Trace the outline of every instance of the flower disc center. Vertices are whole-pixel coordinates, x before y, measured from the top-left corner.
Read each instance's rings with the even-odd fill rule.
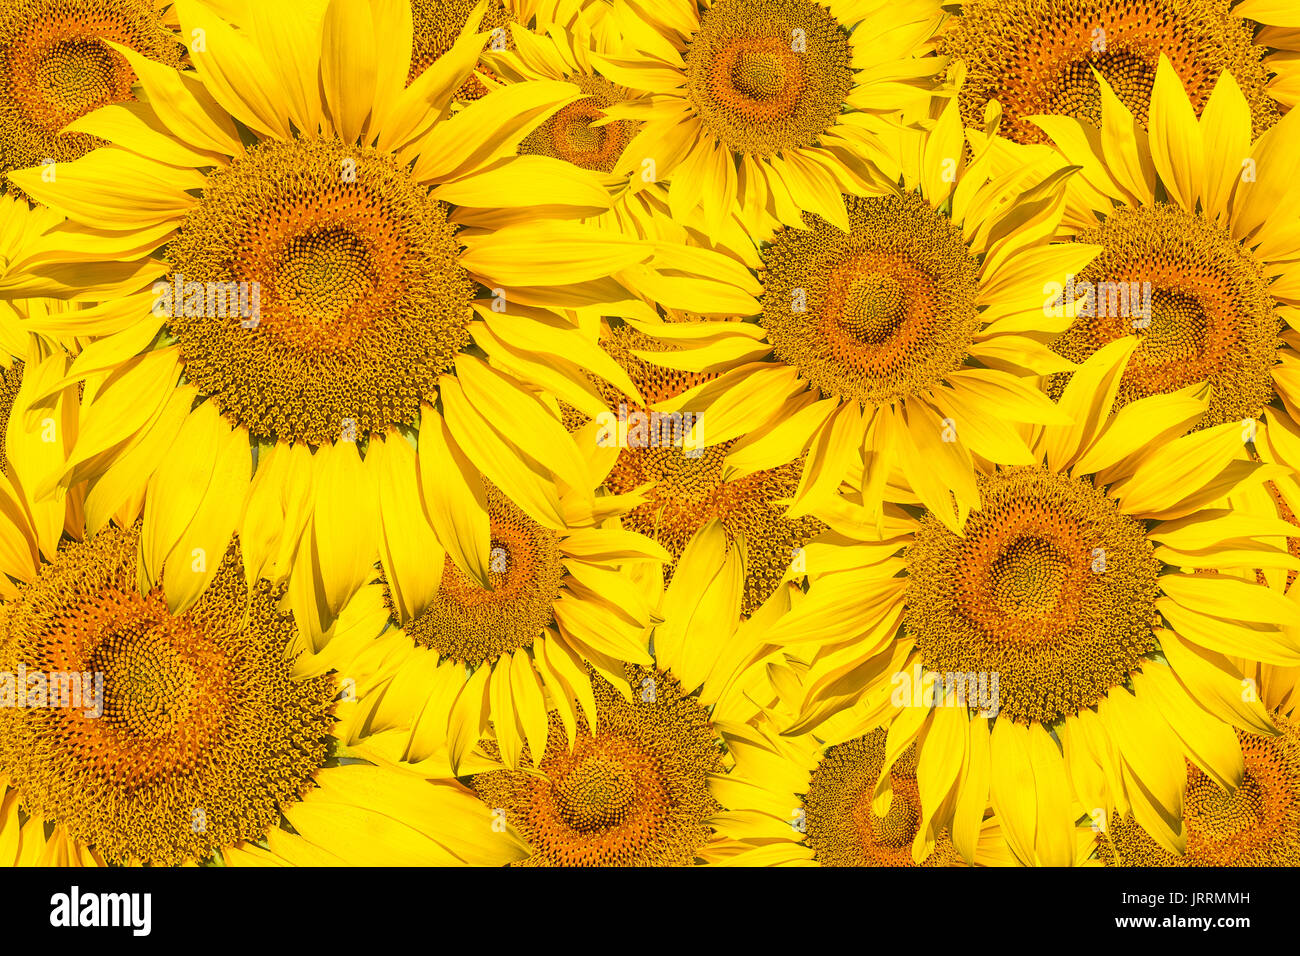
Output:
[[[585,759],[556,785],[556,798],[561,814],[575,830],[586,832],[616,826],[622,823],[635,798],[634,774],[616,761],[594,753]]]
[[[1069,574],[1069,558],[1055,542],[1032,536],[1027,536],[1013,540],[991,567],[990,578],[995,604],[1005,613],[1023,618],[1036,618],[1057,608],[1062,588]]]

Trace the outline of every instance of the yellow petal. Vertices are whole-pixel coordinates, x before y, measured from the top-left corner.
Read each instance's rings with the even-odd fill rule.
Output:
[[[380,558],[392,598],[398,610],[400,624],[409,621],[421,614],[438,594],[444,565],[444,552],[432,527],[425,517],[420,497],[416,453],[399,433],[390,432],[386,440],[371,439],[368,448],[368,464],[375,470],[378,488],[381,533],[379,537]]]
[[[363,464],[355,443],[342,442],[323,446],[317,451],[314,464],[317,476],[314,512],[312,519],[313,541],[321,576],[320,584],[329,610],[336,616],[360,587],[371,578],[378,555],[379,519],[374,469]]]
[[[1182,83],[1167,57],[1162,53],[1157,67],[1149,113],[1149,138],[1153,163],[1171,199],[1184,209],[1192,210],[1202,190],[1202,174],[1204,162],[1204,146],[1196,113],[1186,95]]]

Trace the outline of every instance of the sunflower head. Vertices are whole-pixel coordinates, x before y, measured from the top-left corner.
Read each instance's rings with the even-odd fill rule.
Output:
[[[1102,247],[1102,253],[1077,276],[1076,287],[1092,290],[1092,303],[1052,347],[1074,362],[1082,362],[1101,347],[1124,336],[1136,334],[1140,342],[1121,379],[1117,408],[1150,395],[1165,394],[1205,380],[1213,386],[1209,407],[1198,428],[1258,417],[1273,397],[1272,372],[1283,326],[1260,263],[1221,227],[1203,217],[1168,204],[1118,208],[1095,227],[1080,233],[1078,241]],[[1050,388],[1058,397],[1069,378],[1069,372],[1054,375]]]
[[[261,439],[318,444],[336,440],[348,429],[358,438],[417,421],[421,403],[433,399],[438,376],[451,368],[456,354],[467,344],[473,284],[458,261],[461,250],[445,204],[433,199],[390,154],[327,140],[264,141],[209,178],[207,188],[165,251],[172,274],[157,288],[173,297],[168,326],[179,342],[188,380],[215,400],[226,416]]]
[[[817,517],[786,518],[786,502],[797,490],[803,462],[793,462],[728,480],[724,461],[735,440],[705,447],[688,447],[684,440],[622,449],[605,482],[615,495],[641,490],[647,499],[622,517],[623,526],[658,541],[673,559],[664,569],[665,584],[670,583],[677,564],[691,538],[711,520],[719,520],[731,540],[743,536],[746,544],[746,583],[741,612],[751,615],[776,589],[797,551],[826,527]],[[602,345],[627,373],[651,408],[711,379],[712,375],[682,371],[650,363],[634,353],[671,351],[676,348],[628,326],[617,326],[608,335]],[[606,401],[616,408],[627,401],[608,385],[596,383]],[[698,427],[707,429],[707,421],[701,420]]]
[[[880,729],[826,750],[811,778],[803,800],[805,836],[819,864],[829,866],[913,866],[912,843],[920,828],[922,809],[917,781],[915,747],[909,747],[888,771],[893,794],[889,810],[882,816],[872,811],[873,796],[885,757],[886,730]],[[961,860],[946,831],[941,833],[935,847],[921,865],[927,867],[960,865]]]
[[[183,49],[164,24],[152,0],[13,0],[0,11],[0,174],[45,163],[73,161],[102,143],[86,133],[62,132],[68,124],[103,106],[132,99],[133,72],[127,62],[109,43],[118,43],[169,66],[179,66]]]
[[[637,124],[629,120],[616,120],[600,125],[593,125],[603,118],[608,108],[627,99],[626,92],[605,78],[593,75],[576,74],[566,78],[584,93],[585,97],[562,108],[526,137],[519,147],[520,155],[540,155],[565,161],[582,168],[605,173],[612,172],[635,133]]]
[[[1255,46],[1251,24],[1230,13],[1228,0],[1136,0],[1122,4],[1096,0],[968,0],[938,41],[939,53],[965,63],[966,78],[960,94],[961,115],[966,126],[981,127],[988,102],[998,100],[1004,113],[1002,134],[1020,143],[1044,142],[1044,135],[1027,117],[1048,114],[1071,116],[1100,128],[1102,95],[1096,76],[1100,74],[1144,127],[1160,55],[1168,56],[1199,114],[1223,70],[1231,71],[1249,101],[1256,135],[1269,127],[1281,115],[1266,89],[1268,75],[1262,63],[1263,48]]]
[[[811,0],[719,0],[706,9],[685,54],[687,93],[706,130],[731,150],[762,156],[816,144],[823,133],[836,122],[853,84],[851,36],[827,8]]]
[[[597,711],[596,728],[581,727],[571,748],[561,719],[552,711],[546,750],[535,772],[504,770],[475,775],[471,784],[489,808],[500,808],[532,848],[525,865],[594,866],[690,866],[711,832],[705,821],[718,807],[707,789],[707,776],[721,769],[722,755],[706,713],[695,698],[684,695],[678,682],[668,673],[628,666],[627,674],[632,690],[631,701],[598,675],[591,678]]]
[[[487,500],[490,523],[491,548],[488,573],[490,590],[465,576],[448,555],[444,560],[440,589],[430,606],[406,625],[405,632],[418,644],[432,649],[442,657],[474,666],[495,661],[500,656],[531,645],[553,621],[553,605],[561,590],[564,574],[557,533],[538,526],[493,485],[487,484]],[[387,600],[396,617],[391,596]]]
[[[1153,630],[1160,566],[1142,523],[1122,513],[1090,480],[1030,467],[979,477],[983,508],[972,513],[960,537],[927,513],[906,555],[910,568],[905,628],[920,650],[925,668],[940,673],[998,673],[1001,715],[1014,721],[1050,723],[1094,704],[1127,677],[1156,646]]]
[[[915,193],[864,198],[845,197],[851,229],[846,233],[817,217],[811,217],[806,229],[781,229],[763,255],[763,326],[778,358],[798,369],[801,376],[827,397],[840,397],[867,405],[888,404],[934,387],[945,375],[961,366],[981,320],[976,306],[979,265],[964,242],[961,229]]]
[[[411,63],[407,83],[414,80],[451,49],[465,28],[479,0],[411,0],[414,32]],[[509,25],[517,19],[502,0],[489,0],[475,32],[490,35],[494,47],[508,48],[511,44]],[[477,100],[489,91],[477,74],[471,74],[457,90],[455,98],[459,100]],[[486,76],[491,75],[480,65],[479,69]]]
[[[1295,866],[1300,863],[1300,727],[1292,720],[1277,714],[1273,716],[1280,736],[1266,737],[1237,731],[1246,770],[1241,783],[1234,791],[1226,791],[1199,769],[1190,763],[1184,795],[1184,823],[1188,834],[1185,855],[1177,856],[1159,847],[1131,816],[1113,815],[1108,829],[1098,839],[1099,858],[1107,865],[1140,866],[1205,866],[1228,867],[1257,866]]]
[[[333,677],[291,680],[285,655],[294,633],[293,621],[276,610],[276,595],[263,583],[248,591],[234,546],[198,605],[178,617],[169,613],[161,589],[142,595],[136,585],[138,533],[110,528],[83,542],[69,543],[0,613],[0,661],[7,672],[26,670],[28,706],[0,707],[0,768],[19,791],[26,813],[62,825],[74,839],[96,848],[111,863],[134,859],[166,866],[207,857],[242,840],[256,841],[280,821],[281,808],[301,797],[329,756],[335,692]]]

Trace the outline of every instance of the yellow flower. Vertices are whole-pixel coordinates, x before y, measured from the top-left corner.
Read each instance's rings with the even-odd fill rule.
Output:
[[[1249,121],[1256,135],[1265,132],[1300,93],[1300,74],[1295,65],[1297,19],[1286,4],[1268,0],[1250,0],[1232,5],[1231,0],[1135,0],[1121,4],[1100,0],[965,0],[936,40],[938,50],[968,71],[960,94],[963,120],[970,126],[982,125],[986,108],[995,100],[1005,116],[1004,135],[1020,143],[1045,141],[1033,118],[1040,115],[1074,118],[1100,126],[1104,100],[1099,81],[1104,80],[1144,129],[1160,57],[1167,57],[1189,93],[1194,112],[1201,114],[1221,73],[1229,71],[1245,95]],[[1255,36],[1256,23],[1284,25],[1290,29],[1273,28]]]
[[[633,177],[633,185],[667,180],[673,217],[685,222],[698,206],[711,230],[736,213],[755,236],[780,223],[799,227],[803,211],[838,221],[839,194],[863,192],[874,180],[865,165],[871,151],[877,115],[901,112],[909,119],[924,117],[931,95],[932,77],[943,61],[922,54],[942,15],[938,2],[895,4],[877,0],[702,0],[684,4],[647,4],[619,20],[624,48],[590,58],[611,81],[649,96],[607,108],[607,118],[644,120],[643,128],[624,151],[616,172]]]
[[[720,839],[710,844],[704,857],[713,864],[735,866],[777,866],[800,865],[893,867],[962,866],[965,862],[947,829],[926,835],[934,814],[921,802],[915,744],[896,754],[887,773],[882,774],[887,734],[883,727],[834,745],[809,734],[783,738],[767,714],[757,725],[737,724],[720,728],[735,765],[728,774],[711,777],[710,785],[716,799],[726,808],[712,819]],[[1007,852],[995,817],[977,819],[973,847],[963,847],[977,865],[1012,865],[1015,861]],[[872,799],[880,779],[892,797],[887,810],[878,814]],[[1091,833],[1081,840],[1081,857],[1091,850]]]
[[[121,104],[126,114],[138,109],[131,87],[137,77],[130,62],[113,47],[117,43],[156,63],[176,68],[184,51],[176,36],[165,25],[161,10],[168,2],[152,0],[14,0],[0,12],[0,144],[0,176],[24,167],[71,162],[102,143],[96,136],[77,127],[74,121],[107,104]]]
[[[550,712],[545,752],[535,771],[503,769],[478,772],[470,783],[485,805],[514,826],[529,846],[529,855],[519,866],[690,866],[711,834],[707,819],[717,807],[708,789],[707,774],[722,767],[722,755],[705,709],[667,673],[632,667],[615,685],[596,675],[574,692],[594,702],[594,719],[571,737],[563,708]]]
[[[980,472],[981,505],[957,536],[934,514],[893,507],[882,542],[858,543],[835,532],[808,546],[810,592],[765,637],[811,665],[786,733],[810,731],[850,706],[859,708],[842,736],[888,724],[890,753],[918,741],[919,785],[923,804],[981,806],[987,795],[1016,857],[1025,864],[1068,865],[1075,851],[1071,830],[1080,817],[1130,813],[1161,847],[1180,853],[1187,839],[1181,816],[1185,756],[1226,788],[1241,782],[1242,758],[1232,727],[1272,734],[1269,716],[1256,697],[1243,693],[1243,674],[1225,655],[1290,666],[1300,663],[1300,611],[1292,599],[1254,582],[1256,567],[1297,567],[1285,547],[1286,521],[1221,508],[1225,495],[1279,473],[1278,467],[1241,460],[1242,435],[1236,422],[1182,435],[1209,407],[1204,386],[1144,398],[1112,413],[1117,386],[1136,343],[1132,336],[1101,349],[1075,372],[1060,401],[1073,424],[1043,427],[1034,439],[1035,464]],[[969,845],[979,815],[938,818]]]
[[[723,462],[724,476],[733,479],[808,456],[788,516],[798,518],[835,494],[844,480],[861,489],[869,521],[878,522],[884,500],[918,500],[956,529],[979,501],[973,456],[1010,465],[1033,461],[1024,440],[1024,423],[1062,423],[1062,414],[1039,389],[1039,375],[1074,367],[1045,345],[1071,322],[1071,304],[1049,319],[1043,307],[1043,287],[1083,268],[1099,250],[1085,243],[1046,243],[1062,212],[1067,170],[1043,147],[1005,174],[997,170],[1009,164],[1005,141],[989,137],[968,164],[955,104],[950,102],[932,131],[917,135],[904,131],[878,162],[892,162],[899,184],[876,196],[840,196],[834,219],[809,216],[803,228],[780,229],[761,252],[762,312],[755,322],[628,323],[647,335],[679,346],[678,351],[640,354],[649,363],[710,377],[661,407],[696,414],[708,446],[736,439]]]
[[[689,865],[712,837],[708,818],[719,808],[709,793],[708,775],[726,767],[715,723],[748,721],[758,712],[751,698],[763,669],[746,666],[765,653],[764,632],[790,606],[788,592],[779,589],[750,619],[740,617],[745,577],[743,538],[729,541],[718,521],[707,524],[686,547],[676,578],[664,596],[653,634],[654,657],[624,655],[625,666],[604,654],[590,654],[591,645],[562,625],[513,653],[473,667],[467,681],[466,663],[410,646],[411,627],[370,642],[370,671],[391,675],[358,712],[350,726],[366,738],[353,745],[351,731],[344,734],[353,751],[386,765],[441,782],[457,773],[505,825],[513,826],[530,848],[526,865]],[[608,603],[602,607],[586,597],[595,624],[618,626],[614,611],[642,605],[659,577],[658,565],[642,561],[628,568],[629,546],[639,536],[614,529],[586,537],[585,560],[569,555],[567,589],[591,580],[597,552],[613,561],[622,547],[625,576],[606,575],[598,584]]]
[[[1118,390],[1119,406],[1144,396],[1169,393],[1205,381],[1213,387],[1209,410],[1198,427],[1240,421],[1265,460],[1300,466],[1297,408],[1300,401],[1300,231],[1293,210],[1297,186],[1287,158],[1300,146],[1300,115],[1289,114],[1264,135],[1253,138],[1248,104],[1232,74],[1219,76],[1199,120],[1168,58],[1161,57],[1154,79],[1149,132],[1136,127],[1131,113],[1103,80],[1103,126],[1098,130],[1067,117],[1034,118],[1070,163],[1083,167],[1068,185],[1067,231],[1103,251],[1077,278],[1095,286],[1139,291],[1143,306],[1115,309],[1109,291],[1056,342],[1054,349],[1078,362],[1112,340],[1136,334],[1139,343]]]
[[[606,122],[606,111],[613,105],[634,99],[632,92],[602,76],[592,58],[593,51],[614,52],[620,47],[619,39],[593,26],[608,21],[594,16],[604,5],[595,5],[572,10],[573,20],[567,27],[555,23],[546,33],[533,33],[518,25],[511,27],[512,49],[505,52],[484,51],[483,61],[493,74],[509,85],[534,81],[566,81],[578,87],[586,95],[562,108],[530,133],[519,145],[519,154],[551,157],[597,173],[615,198],[620,196],[629,185],[628,176],[613,174],[626,148],[641,124],[635,120],[623,119]]]
[[[383,605],[394,626],[385,639],[396,649],[388,665],[395,670],[391,688],[377,700],[366,724],[371,751],[435,778],[461,773],[474,766],[473,748],[492,722],[498,755],[509,768],[538,758],[546,748],[548,709],[573,698],[573,689],[585,684],[588,665],[610,682],[622,682],[625,664],[650,665],[648,646],[654,597],[637,586],[632,570],[643,564],[656,575],[666,555],[652,540],[618,528],[615,516],[638,501],[637,495],[596,497],[597,513],[586,512],[577,493],[561,502],[587,520],[587,524],[553,529],[530,518],[493,485],[488,484],[485,503],[490,547],[485,584],[468,576],[432,542],[422,551],[422,565],[433,592],[414,602],[408,580],[394,574],[392,561],[384,557]],[[591,457],[591,488],[599,485],[614,457],[595,443],[592,424],[580,436]],[[312,649],[321,656],[311,672],[332,666],[334,633],[322,633]]]
[[[1274,714],[1279,736],[1267,736],[1237,731],[1245,761],[1245,774],[1237,787],[1228,790],[1194,765],[1189,766],[1183,798],[1188,842],[1183,855],[1172,854],[1157,844],[1130,816],[1113,815],[1098,840],[1099,857],[1106,865],[1155,867],[1215,866],[1220,867],[1295,866],[1300,859],[1300,730],[1293,721]]]
[[[522,847],[511,833],[493,833],[488,812],[457,789],[354,760],[344,763],[333,724],[347,707],[334,676],[294,677],[296,625],[276,607],[276,587],[245,581],[236,545],[217,560],[219,570],[202,598],[183,613],[172,614],[160,589],[137,588],[136,531],[110,526],[83,541],[67,541],[0,609],[0,695],[23,693],[0,709],[0,856],[6,865],[189,864],[218,860],[232,865],[503,864],[521,856]],[[478,821],[482,830],[472,841],[446,825],[455,814]],[[346,610],[339,626],[354,624]]]
[[[530,211],[538,201],[576,218],[609,207],[608,194],[593,174],[542,156],[515,156],[518,144],[549,115],[583,95],[566,82],[535,83],[498,90],[451,115],[452,96],[476,62],[485,37],[468,30],[408,87],[412,22],[399,6],[333,0],[319,19],[297,17],[274,1],[237,30],[197,0],[177,3],[184,36],[203,36],[191,49],[195,72],[178,73],[121,48],[140,78],[148,106],[109,106],[80,120],[82,126],[110,143],[44,179],[36,168],[12,174],[15,182],[69,220],[24,247],[2,282],[7,294],[102,302],[68,323],[71,335],[94,337],[65,377],[86,382],[85,417],[63,481],[93,480],[86,502],[89,527],[100,529],[128,496],[148,487],[141,546],[147,584],[161,583],[173,613],[192,605],[215,570],[189,571],[201,554],[215,557],[238,531],[250,579],[292,575],[299,608],[316,605],[305,626],[327,625],[366,579],[379,554],[414,613],[437,591],[437,569],[423,558],[437,542],[469,578],[487,583],[489,542],[483,475],[542,526],[562,527],[561,488],[591,489],[580,454],[539,386],[578,378],[600,349],[570,313],[644,314],[631,285],[657,281],[671,300],[704,288],[724,302],[753,303],[707,259],[685,248],[620,236]]]
[[[1242,749],[1245,772],[1238,786],[1228,790],[1192,763],[1188,765],[1184,796],[1184,813],[1188,834],[1186,852],[1180,856],[1169,853],[1154,842],[1129,816],[1114,815],[1100,827],[1097,842],[1099,859],[1107,866],[1294,866],[1300,859],[1300,727],[1293,718],[1296,668],[1286,675],[1266,665],[1262,666],[1264,681],[1255,685],[1276,726],[1277,734],[1261,735],[1238,728],[1236,732]]]
[[[711,520],[719,520],[730,540],[744,539],[747,553],[743,613],[751,613],[767,600],[806,541],[826,526],[812,515],[792,520],[785,516],[786,501],[798,489],[802,463],[784,464],[730,480],[723,471],[726,454],[733,441],[704,448],[701,433],[691,433],[696,424],[691,418],[658,412],[658,405],[713,377],[652,365],[640,357],[641,352],[675,351],[678,347],[658,341],[626,324],[606,329],[601,343],[646,401],[642,407],[593,377],[593,383],[613,412],[598,413],[598,441],[618,449],[617,457],[603,484],[613,495],[640,495],[642,500],[620,517],[623,527],[654,539],[665,548],[672,562],[664,568],[664,585],[671,582],[678,561],[693,536]],[[574,412],[571,427],[589,419]],[[651,581],[644,585],[658,591]]]

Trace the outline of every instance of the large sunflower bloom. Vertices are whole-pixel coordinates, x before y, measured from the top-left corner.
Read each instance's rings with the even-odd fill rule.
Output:
[[[142,560],[150,583],[161,582],[174,612],[195,601],[207,578],[184,571],[195,549],[218,555],[238,530],[251,579],[295,573],[331,615],[364,583],[381,549],[429,595],[437,577],[411,545],[431,528],[467,576],[487,582],[489,541],[482,473],[543,526],[561,527],[560,487],[590,490],[580,456],[553,409],[527,382],[553,380],[555,359],[580,369],[599,346],[555,310],[644,309],[627,287],[657,279],[660,295],[686,297],[701,286],[753,303],[727,281],[699,277],[719,257],[625,238],[528,212],[536,201],[580,216],[608,206],[608,194],[590,173],[545,157],[514,155],[519,142],[551,113],[583,95],[567,83],[535,83],[499,90],[450,116],[451,96],[476,61],[485,37],[469,32],[408,87],[412,22],[405,6],[334,1],[319,18],[257,17],[237,31],[197,0],[177,3],[184,34],[202,31],[205,43],[191,51],[195,72],[178,73],[120,47],[147,94],[147,107],[110,106],[79,121],[111,143],[43,179],[39,169],[13,173],[12,180],[70,220],[30,245],[3,280],[7,293],[102,301],[72,332],[96,337],[67,375],[91,385],[65,482],[93,478],[91,528],[99,528],[125,495],[148,485]]]
[[[894,510],[886,542],[860,545],[831,535],[810,562],[810,594],[766,636],[813,663],[788,732],[804,732],[850,706],[859,706],[863,730],[887,722],[891,754],[917,741],[921,798],[934,807],[991,803],[1012,850],[1022,863],[1068,865],[1075,851],[1073,827],[1084,814],[1131,813],[1157,844],[1180,853],[1187,838],[1181,815],[1185,757],[1229,790],[1241,784],[1243,763],[1233,726],[1265,735],[1275,732],[1261,703],[1242,694],[1243,676],[1225,655],[1289,665],[1300,663],[1300,609],[1292,600],[1254,581],[1255,567],[1296,567],[1283,542],[1291,526],[1279,519],[1214,508],[1234,488],[1267,478],[1277,467],[1240,460],[1240,429],[1235,422],[1172,439],[1207,411],[1204,387],[1141,399],[1112,414],[1115,392],[1136,341],[1131,337],[1103,348],[1076,371],[1060,402],[1074,424],[1042,428],[1034,444],[1036,464],[981,473],[982,504],[958,537],[934,514]],[[878,813],[888,804],[877,785]]]
[[[1049,113],[1100,124],[1104,100],[1098,78],[1104,79],[1144,128],[1148,125],[1147,111],[1161,55],[1167,57],[1188,91],[1195,113],[1201,114],[1222,71],[1231,72],[1246,100],[1246,114],[1256,135],[1266,131],[1300,95],[1300,73],[1294,56],[1300,19],[1275,0],[1246,0],[1233,7],[1230,0],[1133,0],[1121,4],[1100,0],[966,0],[935,41],[939,51],[965,67],[966,77],[960,96],[963,119],[968,126],[981,126],[989,102],[997,101],[1006,118],[1003,134],[1018,142],[1043,142],[1043,134],[1031,118]],[[1290,48],[1290,54],[1268,56],[1270,47]],[[1256,37],[1257,23],[1274,24],[1273,28]]]
[[[458,789],[352,759],[346,763],[333,726],[346,709],[360,706],[332,675],[294,678],[295,624],[276,608],[275,590],[268,582],[246,583],[236,545],[216,560],[220,568],[202,598],[180,615],[171,613],[161,590],[137,587],[137,531],[110,526],[82,541],[68,539],[0,609],[0,698],[10,697],[0,711],[0,859],[6,865],[186,864],[220,862],[230,865],[503,864],[519,857],[523,849],[511,832],[493,832],[488,812]],[[473,840],[446,824],[454,816],[478,822]],[[346,609],[339,626],[351,624]]]
[[[1300,233],[1293,210],[1299,193],[1289,157],[1300,147],[1300,115],[1289,114],[1263,136],[1252,137],[1248,102],[1231,74],[1220,76],[1199,119],[1170,62],[1162,56],[1155,73],[1148,132],[1135,126],[1133,115],[1102,80],[1103,111],[1100,128],[1065,117],[1034,117],[1068,161],[1083,168],[1068,186],[1067,228],[1080,241],[1103,250],[1076,278],[1096,288],[1140,290],[1144,313],[1136,319],[1135,303],[1116,309],[1108,291],[1053,344],[1056,351],[1079,362],[1106,343],[1136,333],[1139,345],[1120,385],[1118,404],[1204,382],[1213,387],[1209,410],[1198,427],[1260,419],[1259,432],[1251,435],[1261,456],[1299,467],[1300,418]]]
[[[832,497],[845,479],[859,483],[871,521],[881,518],[881,502],[912,494],[955,528],[978,502],[973,455],[1008,465],[1033,461],[1017,423],[1061,423],[1063,414],[1040,392],[1038,375],[1073,367],[1043,344],[1070,322],[1043,318],[1043,285],[1081,270],[1098,250],[1085,244],[1044,242],[1060,220],[1066,171],[1033,161],[995,178],[992,167],[1004,163],[1006,141],[988,137],[969,165],[955,104],[950,102],[933,130],[917,139],[905,131],[897,146],[899,187],[878,196],[840,196],[835,222],[809,215],[803,229],[781,228],[762,249],[762,312],[756,321],[636,324],[646,334],[681,347],[674,352],[639,353],[647,362],[712,377],[662,405],[668,411],[693,411],[709,446],[740,438],[728,452],[724,472],[732,478],[808,456],[789,516],[807,514],[813,501]]]
[[[683,219],[700,206],[711,229],[737,210],[753,233],[765,232],[774,221],[800,227],[803,210],[837,222],[839,194],[862,192],[872,180],[863,164],[869,153],[875,114],[902,111],[907,118],[924,117],[940,60],[922,55],[942,14],[938,3],[891,4],[882,0],[702,0],[644,7],[619,22],[626,51],[591,57],[608,79],[651,96],[607,109],[607,117],[646,120],[643,129],[629,144],[616,171],[645,182],[668,181],[673,217]]]

